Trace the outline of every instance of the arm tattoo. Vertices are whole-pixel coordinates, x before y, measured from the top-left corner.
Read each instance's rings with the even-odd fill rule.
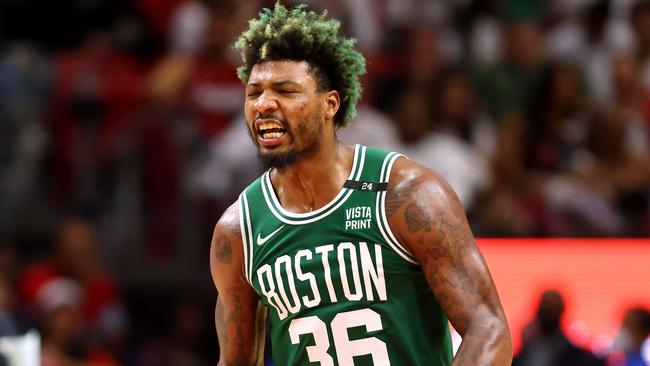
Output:
[[[251,339],[246,333],[246,328],[250,327],[251,320],[247,316],[244,309],[247,305],[243,299],[242,289],[238,287],[234,287],[228,290],[229,300],[229,304],[225,305],[219,300],[217,304],[217,316],[218,324],[221,323],[221,330],[218,335],[221,338],[219,342],[234,351],[234,357],[239,363],[244,364],[248,362],[250,355]]]
[[[232,243],[228,235],[232,235],[236,236],[241,237],[241,231],[239,225],[233,225],[228,228],[229,229],[228,233],[224,233],[216,238],[215,247],[214,249],[215,257],[222,262],[228,264],[232,264],[233,259],[232,256]]]
[[[218,291],[217,304],[215,314],[216,326],[221,350],[220,365],[251,365],[256,362],[259,334],[255,328],[257,315],[259,297],[245,280],[243,273],[243,256],[239,220],[236,210],[231,207],[224,214],[215,227],[211,249],[211,272]]]
[[[428,180],[421,176],[412,176],[404,179],[386,194],[386,212],[391,224],[399,230],[395,230],[397,238],[415,253],[422,267],[423,273],[439,304],[464,339],[453,365],[478,364],[507,364],[511,354],[509,332],[494,332],[500,325],[505,325],[499,300],[484,262],[475,245],[474,239],[467,224],[464,212],[453,191],[445,184],[440,184],[433,180]]]
[[[406,202],[411,200],[411,194],[413,194],[417,187],[417,185],[423,181],[422,177],[418,177],[411,180],[407,180],[404,182],[398,184],[395,188],[388,191],[386,196],[385,209],[387,218],[391,218]]]
[[[217,238],[215,245],[215,250],[214,252],[217,259],[223,262],[228,264],[232,264],[232,246],[231,242],[226,235],[222,235]]]
[[[243,305],[239,292],[242,290],[238,288],[233,288],[231,291],[231,298],[233,307],[228,320],[235,328],[235,332],[233,342],[238,349],[238,353],[244,360],[246,353],[249,341],[245,339],[242,327],[248,322],[244,316],[242,309]]]
[[[421,207],[414,203],[410,203],[404,210],[404,219],[410,232],[418,245],[425,246],[425,257],[422,266],[427,280],[433,289],[439,303],[447,312],[450,317],[457,320],[455,326],[461,330],[467,327],[467,316],[462,316],[474,306],[471,299],[480,300],[474,297],[478,281],[482,281],[480,276],[472,276],[464,263],[465,259],[469,255],[472,239],[468,234],[464,234],[454,226],[456,217],[450,217],[449,213],[439,208],[430,213],[426,207]],[[465,303],[456,303],[450,294],[450,291],[460,291],[467,295]],[[453,268],[455,276],[448,276],[446,272],[439,269],[448,266]]]
[[[414,233],[420,231],[431,232],[431,226],[425,218],[424,220],[422,213],[420,209],[416,204],[410,203],[405,210],[404,217],[408,227],[409,233]]]

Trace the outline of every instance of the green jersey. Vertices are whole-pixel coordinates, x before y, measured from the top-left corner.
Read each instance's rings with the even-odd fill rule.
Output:
[[[400,155],[357,145],[354,154],[353,166],[347,182],[335,198],[322,208],[309,213],[291,213],[281,206],[271,184],[268,171],[243,191],[239,198],[241,226],[247,280],[269,310],[274,361],[278,366],[293,365],[349,366],[382,365],[447,365],[451,362],[452,350],[447,318],[436,301],[414,256],[396,240],[389,226],[385,212],[386,189],[392,165]]]

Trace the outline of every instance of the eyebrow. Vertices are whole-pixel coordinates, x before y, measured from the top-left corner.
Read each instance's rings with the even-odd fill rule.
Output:
[[[295,82],[288,80],[280,80],[271,83],[271,86],[276,87],[287,85],[297,86],[298,84]],[[262,84],[261,83],[255,82],[254,83],[250,83],[245,86],[249,87],[258,87]]]

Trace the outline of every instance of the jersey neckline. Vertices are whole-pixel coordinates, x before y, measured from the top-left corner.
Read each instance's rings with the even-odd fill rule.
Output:
[[[327,216],[343,204],[349,197],[354,190],[343,187],[332,200],[322,207],[311,212],[303,213],[297,213],[286,210],[280,203],[271,183],[270,176],[270,169],[263,174],[261,181],[262,190],[265,201],[270,210],[274,216],[284,223],[292,225],[306,224],[317,221]],[[347,180],[358,180],[361,176],[365,159],[366,147],[358,144],[354,146],[354,153],[353,164]]]

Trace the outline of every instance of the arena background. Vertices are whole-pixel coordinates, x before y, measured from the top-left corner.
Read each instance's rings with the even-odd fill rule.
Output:
[[[214,222],[244,186],[259,174],[255,152],[245,131],[241,109],[245,92],[234,71],[239,61],[231,43],[262,6],[272,6],[275,1],[179,0],[3,0],[0,4],[0,335],[6,340],[37,328],[43,360],[68,359],[94,365],[215,365],[219,354],[213,320],[215,293],[209,274],[208,248]],[[538,306],[543,292],[556,289],[565,303],[561,329],[574,344],[615,365],[623,364],[632,328],[647,326],[642,319],[622,321],[630,308],[650,309],[650,96],[650,3],[642,0],[312,0],[304,2],[341,20],[343,33],[355,37],[369,64],[363,80],[364,94],[356,120],[339,134],[343,140],[397,150],[442,174],[459,194],[498,287],[519,353],[525,340],[534,342],[539,326]],[[0,353],[10,358],[7,343],[0,340]]]

